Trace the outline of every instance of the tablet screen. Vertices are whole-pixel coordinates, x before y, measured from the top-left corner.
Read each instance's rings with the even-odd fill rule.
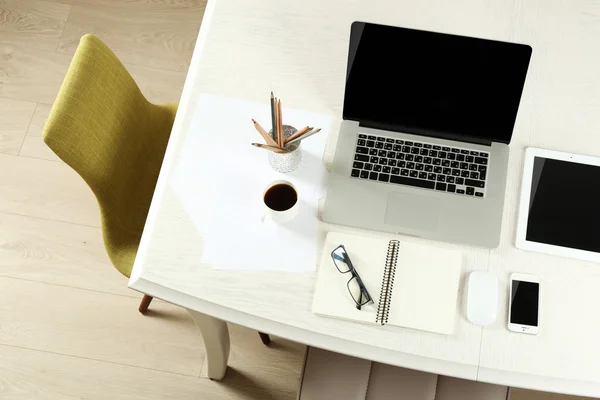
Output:
[[[534,162],[526,236],[526,240],[541,243],[594,252],[600,252],[600,167],[584,164],[539,157],[535,157]]]

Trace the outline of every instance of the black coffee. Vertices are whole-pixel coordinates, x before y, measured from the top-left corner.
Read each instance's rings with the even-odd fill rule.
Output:
[[[264,201],[267,206],[271,209],[275,211],[285,211],[291,208],[296,204],[297,200],[297,194],[294,188],[287,184],[276,184],[267,190],[264,196]]]

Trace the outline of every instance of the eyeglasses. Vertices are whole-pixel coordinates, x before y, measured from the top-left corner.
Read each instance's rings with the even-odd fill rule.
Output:
[[[354,267],[347,252],[343,245],[340,245],[332,251],[331,255],[335,265],[339,272],[343,274],[350,273],[352,276],[347,284],[348,290],[355,303],[358,310],[361,310],[361,307],[373,301],[357,271]]]

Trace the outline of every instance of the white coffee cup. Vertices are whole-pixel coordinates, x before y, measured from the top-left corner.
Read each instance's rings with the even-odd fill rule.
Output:
[[[277,223],[282,223],[290,221],[298,215],[299,209],[299,200],[298,193],[294,185],[290,182],[282,180],[277,180],[268,185],[263,192],[263,197],[264,213],[262,218],[262,222],[265,222],[268,218]]]

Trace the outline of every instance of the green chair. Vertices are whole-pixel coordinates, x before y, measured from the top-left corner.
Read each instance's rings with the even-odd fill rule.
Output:
[[[88,34],[82,37],[44,129],[43,136],[45,142],[59,157],[82,177],[96,196],[101,212],[103,239],[108,254],[114,266],[125,276],[130,276],[177,109],[177,104],[155,105],[146,99],[129,73],[110,49],[96,37]],[[139,307],[141,314],[146,312],[153,297],[145,295]],[[263,343],[268,344],[269,336],[261,333]]]

